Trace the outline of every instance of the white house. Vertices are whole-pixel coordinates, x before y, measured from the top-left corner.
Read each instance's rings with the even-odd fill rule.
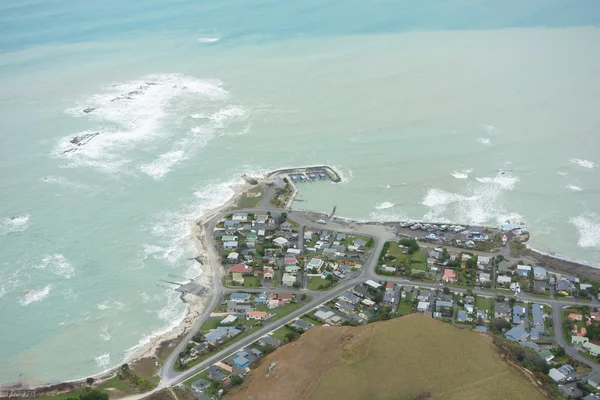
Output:
[[[511,277],[500,275],[497,278],[497,283],[502,284],[506,284],[511,282]]]
[[[231,263],[233,263],[237,262],[239,255],[237,252],[231,252],[227,257],[227,261]]]
[[[278,237],[272,241],[274,242],[273,243],[278,246],[281,247],[282,247],[288,244],[289,242],[288,240],[282,237]]]
[[[527,272],[531,271],[532,267],[527,265],[518,265],[517,267],[517,271],[527,271]]]
[[[377,289],[381,287],[382,285],[372,280],[368,280],[364,283],[368,286],[374,289]]]
[[[477,263],[480,265],[484,265],[482,266],[488,265],[490,261],[490,257],[486,256],[478,256]]]
[[[491,274],[487,273],[480,272],[478,275],[478,282],[481,283],[486,283],[490,282],[490,275]]]
[[[285,286],[292,286],[296,281],[296,277],[293,275],[286,273],[284,273],[282,279],[282,284]]]
[[[545,269],[541,267],[537,266],[534,266],[533,269],[534,280],[546,280],[547,278],[547,273]]]
[[[232,220],[235,221],[245,222],[248,221],[248,214],[246,213],[234,213],[232,216]]]
[[[225,249],[234,249],[238,247],[238,242],[236,241],[226,241],[228,242],[224,242],[223,245]]]
[[[430,304],[429,302],[423,301],[419,301],[417,308],[418,311],[420,312],[424,312],[428,311]]]

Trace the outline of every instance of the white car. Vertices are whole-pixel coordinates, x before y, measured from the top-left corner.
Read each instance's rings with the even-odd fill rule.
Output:
[[[320,219],[315,221],[317,222],[315,223],[324,224],[322,225],[326,224],[326,221],[322,219]]]

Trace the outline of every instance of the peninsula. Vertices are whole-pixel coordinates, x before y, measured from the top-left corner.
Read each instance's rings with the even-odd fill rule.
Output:
[[[32,389],[13,387],[0,392],[0,397],[37,397],[71,390],[80,393],[90,387],[108,391],[113,399],[142,392],[162,398],[215,398],[244,384],[254,366],[278,347],[299,339],[304,333],[320,326],[368,326],[372,323],[415,314],[446,322],[458,329],[474,330],[491,335],[504,359],[535,379],[535,386],[549,396],[556,395],[572,382],[586,382],[588,395],[600,385],[600,365],[595,361],[600,349],[599,277],[597,269],[538,253],[527,248],[529,233],[523,226],[508,224],[496,228],[403,221],[389,223],[359,222],[337,217],[334,208],[330,214],[292,209],[292,204],[302,185],[321,180],[341,181],[340,176],[331,167],[320,166],[275,171],[259,179],[247,177],[230,201],[194,222],[198,255],[196,260],[209,269],[210,282],[170,282],[191,307],[184,332],[176,338],[160,342],[160,346],[97,379]],[[267,366],[269,374],[278,368],[274,363]]]

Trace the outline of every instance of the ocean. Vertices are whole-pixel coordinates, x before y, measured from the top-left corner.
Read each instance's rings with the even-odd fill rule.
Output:
[[[97,2],[4,0],[0,5],[0,252],[0,317],[4,328],[0,345],[0,382],[46,383],[85,377],[119,364],[142,344],[177,324],[185,311],[175,292],[162,287],[160,281],[202,276],[201,266],[194,262],[189,222],[228,199],[243,173],[259,175],[277,167],[331,164],[344,177],[341,185],[323,181],[302,185],[296,208],[329,211],[336,205],[338,216],[382,220],[412,219],[495,225],[507,220],[524,222],[531,231],[534,248],[598,266],[600,262],[600,52],[600,4],[596,1],[380,1],[193,1]]]

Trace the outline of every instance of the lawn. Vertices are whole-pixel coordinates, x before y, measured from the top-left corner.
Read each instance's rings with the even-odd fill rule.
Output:
[[[311,277],[307,278],[309,279],[307,286],[308,290],[325,290],[331,287],[332,285],[332,281],[325,279],[326,280],[319,278],[321,277]],[[325,287],[320,287],[322,285]]]
[[[244,277],[244,287],[247,288],[253,288],[262,287],[261,281],[260,277],[254,276],[250,276],[252,277]]]
[[[271,288],[275,288],[277,287],[277,283],[279,279],[279,271],[275,270],[274,273],[274,275],[271,284]]]
[[[285,337],[288,333],[292,332],[294,332],[285,326],[282,327],[274,331],[272,334],[273,337],[277,338],[283,342]]]
[[[421,270],[425,271],[426,267],[427,255],[421,249],[413,254],[403,254],[404,248],[400,248],[397,242],[387,242],[391,244],[390,245],[387,254],[396,258],[393,263],[397,265],[404,265],[404,264],[414,270]]]
[[[274,315],[266,321],[270,321],[268,322],[275,321],[287,315],[301,307],[301,304],[297,303],[291,303],[281,307],[277,307],[272,309],[268,309],[267,305],[257,305],[256,308],[259,311],[264,311],[270,313]]]
[[[492,315],[494,299],[489,297],[477,296],[475,302],[475,307],[479,310],[487,310],[489,316],[491,312],[492,313]]]
[[[412,307],[413,309],[413,304],[409,302],[401,301],[400,302],[398,306],[398,313],[402,315],[406,315],[411,313],[413,312]]]
[[[516,371],[503,362],[488,339],[468,330],[462,330],[429,318],[415,315],[376,324],[366,356],[353,362],[325,372],[315,384],[309,399],[407,399],[423,392],[430,392],[434,399],[541,399],[545,398]]]
[[[221,320],[225,318],[226,317],[213,317],[215,318],[210,318],[205,321],[201,326],[201,330],[206,331],[211,330],[216,328]]]

